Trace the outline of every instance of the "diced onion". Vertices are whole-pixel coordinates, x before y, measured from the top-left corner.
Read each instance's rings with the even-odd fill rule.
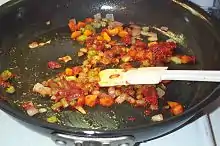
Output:
[[[151,117],[151,120],[155,122],[158,122],[163,120],[163,115],[161,114],[157,114],[159,115],[155,115]]]
[[[47,109],[45,108],[40,108],[39,111],[39,113],[42,113],[47,112]]]
[[[122,94],[115,99],[115,102],[119,104],[123,103],[126,99],[127,98],[127,94],[124,93]]]
[[[111,20],[109,21],[114,21],[114,15],[112,14],[106,14],[106,19]]]
[[[101,20],[102,18],[101,13],[98,13],[94,15],[94,19],[97,21]]]
[[[148,38],[148,42],[149,41],[153,42],[158,40],[157,36],[152,36]]]
[[[27,114],[30,116],[34,116],[36,114],[40,112],[34,107],[31,107],[31,108],[27,110]]]
[[[116,92],[115,87],[109,87],[108,90],[108,94],[113,97],[116,97]]]
[[[165,91],[158,87],[156,88],[157,92],[159,98],[163,97],[165,95]]]

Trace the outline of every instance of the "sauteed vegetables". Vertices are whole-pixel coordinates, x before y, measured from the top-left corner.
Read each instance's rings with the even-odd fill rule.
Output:
[[[179,37],[170,31],[165,27],[158,28],[154,27],[137,25],[132,23],[126,25],[120,22],[114,20],[114,16],[110,14],[106,14],[106,18],[102,18],[101,14],[97,14],[92,18],[87,18],[82,21],[77,21],[74,19],[69,20],[68,26],[71,32],[71,39],[79,43],[83,46],[80,50],[77,55],[81,59],[83,59],[83,63],[78,66],[69,66],[55,76],[40,83],[36,83],[33,88],[33,92],[39,93],[42,97],[52,101],[55,103],[50,107],[53,111],[58,112],[64,109],[76,110],[84,114],[88,113],[84,108],[85,106],[94,107],[98,105],[106,107],[110,107],[114,104],[119,104],[128,103],[135,107],[141,107],[145,110],[144,114],[149,115],[154,111],[158,110],[159,99],[163,100],[163,96],[165,95],[166,87],[171,81],[164,81],[157,85],[149,85],[121,86],[105,88],[101,88],[98,83],[99,79],[99,72],[103,69],[116,67],[128,70],[134,67],[163,66],[169,63],[182,64],[195,63],[195,57],[181,54],[174,54],[178,44],[181,44],[183,37]],[[184,108],[179,102],[168,101],[166,106],[163,107],[169,111],[174,115],[178,115],[184,112]],[[57,59],[57,61],[51,61],[47,62],[48,68],[53,70],[61,68],[61,62],[66,63],[73,59],[69,56],[62,56]],[[32,116],[38,113],[46,112],[46,109],[37,109],[31,101],[23,103],[23,107],[31,117]],[[0,80],[1,85],[8,84],[5,86],[7,92],[13,93],[13,86],[7,83],[7,79],[3,78],[6,71],[2,73]],[[158,121],[163,120],[163,114],[152,116],[152,121]],[[31,48],[35,48],[41,46],[37,43],[28,45]],[[48,122],[57,122],[56,117],[48,118]],[[160,39],[160,35],[163,35],[168,33],[166,40]],[[44,44],[49,44],[50,41]]]

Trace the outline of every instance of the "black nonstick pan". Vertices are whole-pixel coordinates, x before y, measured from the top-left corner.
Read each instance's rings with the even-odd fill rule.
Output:
[[[81,63],[76,54],[80,46],[74,43],[70,38],[70,33],[67,24],[70,18],[75,18],[81,20],[87,17],[92,17],[95,13],[109,14],[113,14],[116,19],[126,24],[131,21],[140,24],[166,26],[178,33],[182,33],[186,37],[187,47],[181,51],[195,55],[197,59],[196,65],[171,66],[171,68],[178,69],[189,69],[220,70],[220,50],[219,23],[205,12],[190,2],[185,2],[173,0],[92,0],[30,0],[13,0],[0,7],[0,71],[7,69],[12,70],[18,77],[15,83],[17,90],[15,94],[10,96],[0,89],[0,97],[8,100],[0,100],[0,108],[9,114],[20,120],[30,124],[36,130],[42,130],[50,136],[58,143],[70,145],[75,143],[88,145],[92,140],[94,145],[107,144],[118,145],[126,143],[132,145],[137,142],[149,140],[155,138],[173,130],[183,124],[220,95],[218,83],[190,82],[174,82],[169,85],[165,98],[168,100],[173,100],[181,102],[185,107],[185,111],[182,115],[174,117],[168,114],[162,122],[152,122],[149,117],[145,116],[141,110],[130,106],[126,104],[119,105],[115,105],[110,108],[99,107],[86,109],[90,112],[85,116],[75,111],[64,110],[58,115],[61,120],[59,124],[52,124],[45,122],[45,118],[49,116],[51,113],[37,115],[33,117],[26,115],[22,109],[18,106],[21,101],[26,101],[31,100],[43,105],[51,104],[49,100],[45,98],[39,98],[38,95],[31,92],[35,83],[43,80],[57,73],[57,71],[48,70],[47,66],[47,62],[55,59],[60,56],[70,55],[74,59],[66,65],[77,65]],[[51,39],[51,43],[40,48],[30,50],[27,45],[34,41],[40,41],[44,42]],[[128,121],[130,116],[135,117],[135,121]]]

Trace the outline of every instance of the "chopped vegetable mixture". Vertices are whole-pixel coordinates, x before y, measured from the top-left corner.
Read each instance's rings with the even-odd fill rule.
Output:
[[[164,81],[157,85],[134,85],[103,88],[99,87],[99,73],[102,69],[115,67],[127,70],[136,67],[163,66],[172,62],[176,64],[180,64],[195,63],[195,57],[186,55],[176,54],[174,52],[178,44],[174,41],[168,38],[167,41],[159,41],[159,33],[155,33],[155,29],[147,26],[141,26],[133,24],[125,25],[121,22],[115,21],[112,15],[108,15],[106,18],[102,18],[101,14],[97,14],[92,18],[87,18],[82,21],[77,21],[74,19],[69,20],[68,26],[71,32],[71,39],[83,45],[83,46],[78,53],[78,57],[84,57],[84,60],[80,66],[69,66],[62,72],[61,72],[54,77],[40,83],[35,84],[32,91],[38,93],[46,98],[53,101],[54,103],[50,108],[54,111],[58,112],[64,109],[76,110],[84,114],[88,113],[84,108],[85,106],[92,107],[99,105],[106,107],[110,107],[114,104],[122,104],[126,102],[130,104],[134,107],[142,107],[144,112],[147,116],[151,114],[151,112],[158,110],[158,101],[164,97],[166,88],[170,81]],[[6,70],[0,75],[0,85],[6,89],[6,92],[11,93],[15,92],[15,88],[7,81],[12,77],[12,73]],[[31,101],[23,104],[23,107],[30,116],[40,113],[47,112],[47,109],[37,109]],[[61,64],[58,62],[67,63],[73,59],[69,56],[65,56],[63,57],[59,57],[57,61],[49,61],[47,64],[49,69],[56,69],[61,68]],[[174,115],[178,115],[184,112],[184,108],[180,103],[168,101],[169,111]],[[163,120],[163,114],[153,115],[151,119],[154,121],[159,121]],[[57,117],[53,116],[47,119],[48,122],[53,123],[57,122]],[[28,47],[33,48],[40,46],[37,43],[33,43]],[[161,31],[165,32],[169,31],[167,27],[161,27]]]

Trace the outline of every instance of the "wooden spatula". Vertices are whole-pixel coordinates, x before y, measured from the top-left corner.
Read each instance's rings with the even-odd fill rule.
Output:
[[[144,68],[137,68],[126,71],[122,69],[110,69],[102,70],[99,74],[100,80],[99,84],[101,87],[105,87],[123,85],[147,84],[157,84],[161,82],[163,80],[172,80],[191,81],[220,82],[220,71],[202,70],[168,70],[167,71],[168,67],[148,67]]]

